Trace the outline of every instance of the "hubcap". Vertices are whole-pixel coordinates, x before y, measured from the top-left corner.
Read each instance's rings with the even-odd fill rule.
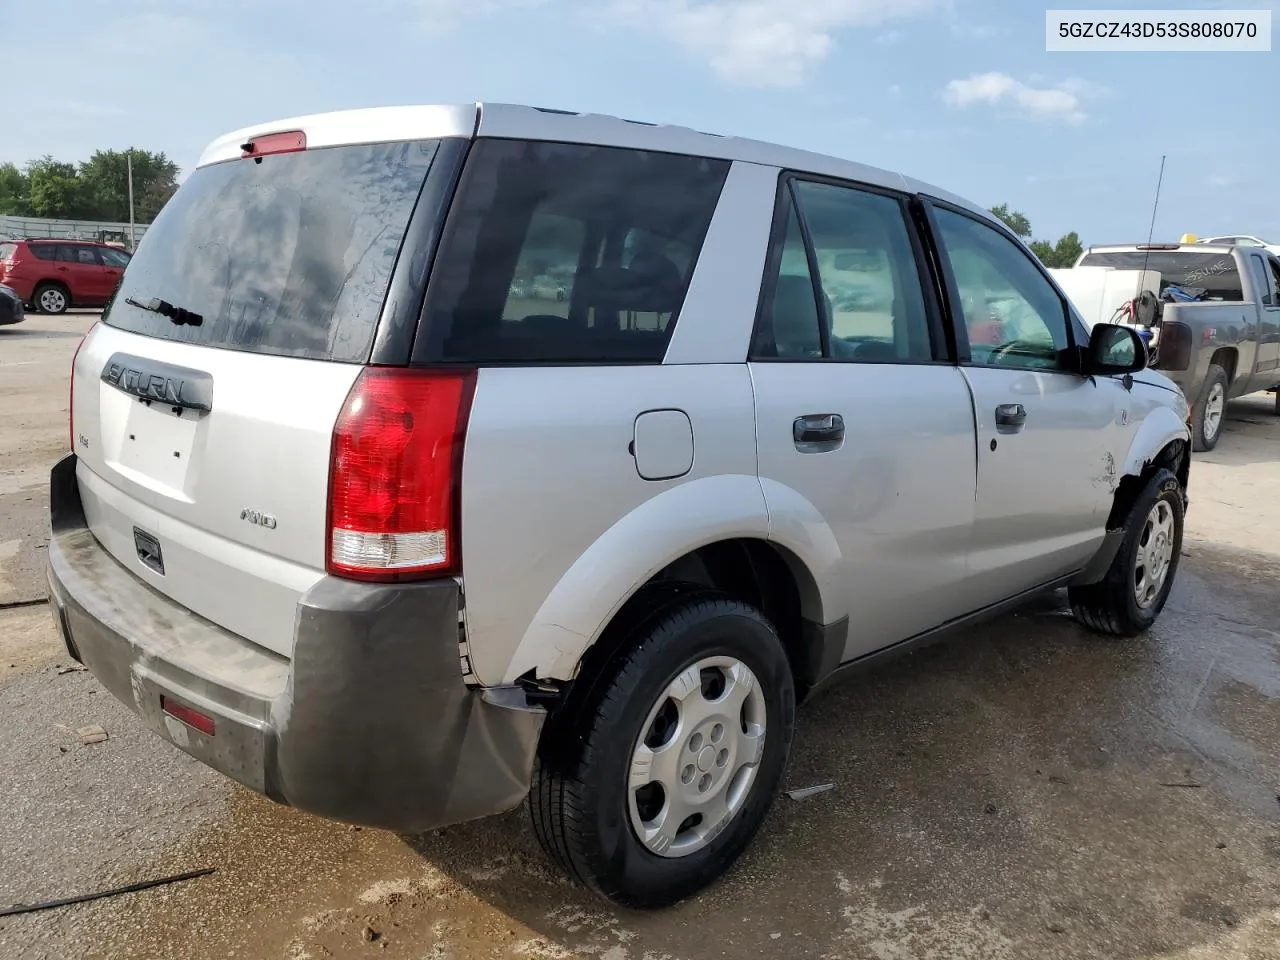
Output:
[[[1153,506],[1144,524],[1135,561],[1134,578],[1134,596],[1138,606],[1146,610],[1155,602],[1165,583],[1174,554],[1174,520],[1172,511],[1167,501],[1161,500]]]
[[[1203,431],[1206,439],[1211,439],[1216,436],[1220,426],[1225,407],[1225,391],[1220,383],[1214,383],[1206,403],[1204,418],[1204,426]]]
[[[752,670],[732,656],[702,659],[684,670],[667,685],[649,713],[633,751],[628,782],[628,804],[632,828],[640,841],[653,853],[668,858],[684,857],[703,848],[724,830],[747,801],[765,750],[766,699]]]
[[[65,307],[65,296],[59,291],[55,289],[47,289],[41,293],[40,299],[40,303],[42,310],[52,313],[61,312]]]

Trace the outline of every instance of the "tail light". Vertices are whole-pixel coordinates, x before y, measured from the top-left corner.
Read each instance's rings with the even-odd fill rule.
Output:
[[[1156,366],[1159,369],[1178,371],[1186,370],[1189,366],[1193,339],[1192,331],[1187,325],[1174,321],[1161,324]]]
[[[76,363],[80,352],[88,338],[98,326],[98,322],[95,322],[81,339],[73,355],[69,388],[68,427],[69,431],[69,448],[71,452],[75,451],[74,403]]]
[[[453,574],[460,570],[459,491],[463,443],[474,389],[475,371],[447,372],[386,368],[366,368],[352,388],[335,426],[331,451],[327,568],[335,576],[368,581],[401,581]]]

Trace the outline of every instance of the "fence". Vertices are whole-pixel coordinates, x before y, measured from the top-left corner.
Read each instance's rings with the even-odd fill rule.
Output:
[[[131,242],[129,223],[123,223],[51,219],[8,216],[0,216],[0,239],[42,238],[55,239],[79,239],[122,244],[131,250],[146,231],[148,224],[135,223]]]

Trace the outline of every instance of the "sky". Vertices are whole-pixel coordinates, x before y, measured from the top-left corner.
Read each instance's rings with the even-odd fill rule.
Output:
[[[1085,244],[1144,241],[1148,233],[1162,154],[1167,159],[1155,230],[1157,239],[1246,232],[1280,243],[1280,182],[1274,174],[1280,142],[1280,0],[1159,0],[1161,9],[1272,9],[1272,53],[1046,53],[1045,5],[1021,0],[402,0],[120,0],[63,4],[0,0],[4,33],[9,38],[56,37],[56,44],[9,42],[5,57],[6,95],[0,102],[0,160],[22,164],[46,154],[78,162],[96,149],[134,147],[165,152],[187,172],[211,138],[251,123],[334,109],[412,103],[516,102],[675,124],[817,150],[908,174],[988,206],[1004,202],[1027,215],[1039,240],[1076,230]],[[1075,8],[1133,9],[1142,3],[1086,0]]]

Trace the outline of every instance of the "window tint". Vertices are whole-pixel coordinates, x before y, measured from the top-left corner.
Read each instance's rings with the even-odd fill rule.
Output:
[[[1032,369],[1061,368],[1061,352],[1070,347],[1066,306],[1060,295],[1021,248],[996,229],[967,216],[944,209],[936,209],[936,220],[944,253],[952,269],[960,299],[957,320],[963,323],[968,334],[972,363]]]
[[[352,362],[366,362],[405,229],[436,149],[435,141],[342,146],[219,163],[194,170],[143,236],[105,321],[110,325],[153,337],[257,353]],[[126,303],[129,298],[145,303],[155,297],[203,316],[203,324],[177,326],[164,317]]]
[[[1270,269],[1267,262],[1262,256],[1255,254],[1248,257],[1252,282],[1255,289],[1255,298],[1260,304],[1275,305],[1275,290]]]
[[[821,359],[823,355],[820,331],[820,317],[806,249],[797,214],[788,192],[785,204],[786,228],[781,249],[778,253],[777,273],[771,294],[762,306],[756,329],[752,358]]]
[[[483,139],[475,145],[462,176],[429,285],[424,327],[414,348],[416,362],[661,362],[729,167],[725,161],[594,146]]]
[[[1205,300],[1239,301],[1243,299],[1242,282],[1232,254],[1221,252],[1135,250],[1131,251],[1088,252],[1080,262],[1080,266],[1102,266],[1125,270],[1147,270],[1160,273],[1161,293],[1171,285],[1191,291],[1203,291]]]
[[[58,246],[53,244],[41,243],[29,243],[28,248],[32,255],[37,259],[47,261],[55,261],[58,257]]]
[[[123,268],[128,266],[130,258],[125,252],[112,248],[104,247],[99,249],[99,253],[104,263],[110,267]]]
[[[94,248],[87,246],[77,246],[71,248],[75,256],[76,262],[86,265],[98,265],[98,260]]]
[[[821,358],[823,349],[821,324],[826,323],[827,358],[857,362],[926,362],[932,359],[927,315],[913,250],[901,202],[895,198],[848,187],[798,180],[792,182],[796,207],[789,198],[784,207],[787,221],[770,300],[762,308],[752,355],[761,358]],[[812,276],[796,206],[808,230],[817,276]]]

